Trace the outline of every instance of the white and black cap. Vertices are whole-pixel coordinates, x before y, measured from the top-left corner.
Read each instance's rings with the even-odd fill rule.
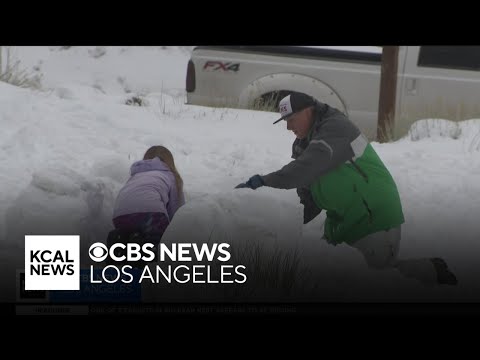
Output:
[[[288,95],[281,100],[279,104],[279,111],[281,115],[281,118],[272,123],[275,124],[280,121],[286,119],[292,115],[305,109],[316,104],[316,100],[312,97],[306,94],[297,92],[293,92]]]

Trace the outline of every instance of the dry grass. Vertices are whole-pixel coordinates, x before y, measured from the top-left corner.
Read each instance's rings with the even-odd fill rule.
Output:
[[[12,48],[10,47],[0,46],[0,81],[24,88],[40,89],[41,85],[41,74],[35,74],[26,70],[21,68],[20,60],[15,59],[15,56]]]

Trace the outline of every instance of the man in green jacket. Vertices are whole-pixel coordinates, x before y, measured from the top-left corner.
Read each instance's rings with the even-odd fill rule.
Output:
[[[292,156],[294,160],[279,170],[263,176],[256,175],[236,187],[256,189],[262,185],[282,189],[296,189],[304,208],[304,224],[308,223],[322,211],[326,209],[326,218],[323,238],[332,245],[345,243],[360,250],[369,266],[373,268],[381,268],[396,267],[404,276],[416,278],[424,283],[434,283],[455,285],[457,281],[454,274],[450,272],[444,260],[439,258],[403,260],[398,260],[398,252],[401,235],[401,225],[404,221],[400,197],[394,180],[389,172],[367,139],[353,123],[341,112],[303,93],[293,92],[281,100],[279,104],[280,118],[274,124],[282,120],[287,121],[287,128],[296,135],[292,150]]]

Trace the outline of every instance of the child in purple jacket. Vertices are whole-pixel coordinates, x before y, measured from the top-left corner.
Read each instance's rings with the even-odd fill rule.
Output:
[[[131,176],[119,192],[114,206],[113,223],[116,229],[127,234],[137,232],[148,237],[148,242],[158,244],[163,234],[179,207],[185,203],[183,191],[183,181],[175,166],[173,157],[170,151],[162,146],[153,146],[147,150],[142,160],[135,162],[130,168]]]

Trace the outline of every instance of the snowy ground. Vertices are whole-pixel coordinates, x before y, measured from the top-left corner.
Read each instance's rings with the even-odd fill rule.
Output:
[[[277,247],[288,253],[298,249],[301,268],[309,269],[318,286],[312,300],[353,301],[357,300],[390,301],[480,301],[480,200],[480,120],[470,120],[458,124],[445,121],[422,121],[414,125],[409,136],[394,143],[373,145],[395,178],[401,195],[406,222],[402,229],[401,257],[443,257],[460,280],[457,287],[424,287],[415,281],[402,278],[395,270],[375,271],[367,268],[360,254],[348,246],[330,246],[321,240],[324,213],[307,226],[302,225],[302,209],[295,192],[263,188],[254,191],[246,189],[232,190],[236,185],[254,174],[264,174],[276,170],[289,161],[293,135],[287,132],[284,125],[272,126],[278,114],[252,111],[191,106],[185,105],[184,82],[189,53],[187,48],[99,47],[31,47],[17,49],[17,56],[25,66],[43,74],[41,92],[0,83],[0,259],[10,269],[23,268],[23,243],[25,234],[58,233],[81,233],[83,249],[95,241],[104,241],[109,230],[113,203],[116,194],[128,177],[130,163],[141,158],[150,145],[163,144],[172,150],[178,169],[184,179],[187,204],[179,211],[164,236],[165,242],[205,242],[214,239],[241,247],[253,240],[270,249]],[[125,101],[139,95],[145,102],[145,106],[128,106]]]

